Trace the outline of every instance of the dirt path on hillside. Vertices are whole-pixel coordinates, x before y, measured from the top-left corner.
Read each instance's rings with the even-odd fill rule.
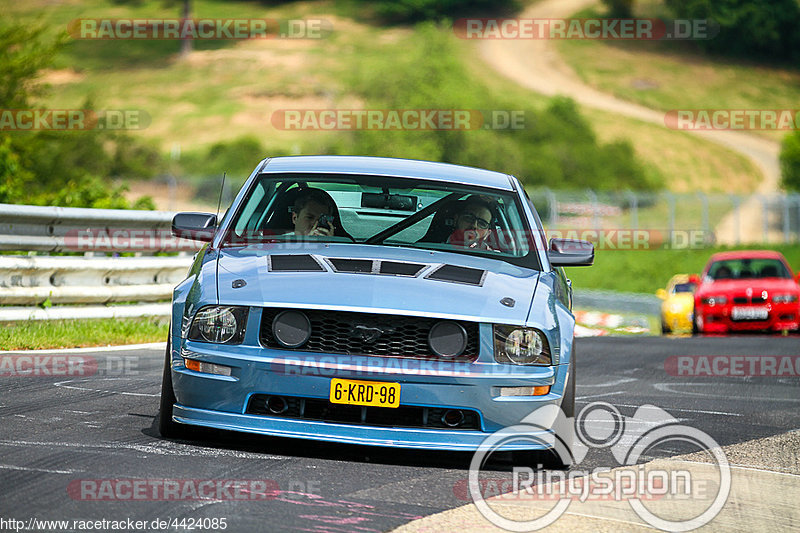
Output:
[[[562,95],[569,96],[582,105],[607,111],[646,122],[664,126],[664,112],[655,110],[622,100],[585,85],[571,68],[561,58],[553,42],[549,40],[487,40],[481,43],[480,52],[483,60],[500,73],[524,87],[549,96]],[[779,143],[734,131],[692,132],[692,133],[740,153],[751,160],[761,171],[763,177],[755,193],[763,195],[777,193],[780,176],[778,157]],[[526,9],[518,18],[564,18],[596,3],[596,0],[543,0]],[[751,197],[740,204],[738,236],[741,242],[760,242],[762,238],[762,205],[759,197]],[[725,216],[715,229],[717,241],[721,243],[733,243],[737,233],[735,212]]]

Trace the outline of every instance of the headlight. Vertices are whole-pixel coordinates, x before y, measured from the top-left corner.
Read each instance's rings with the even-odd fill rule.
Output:
[[[798,301],[798,296],[795,294],[777,294],[773,295],[772,299],[774,303],[792,303]]]
[[[248,307],[208,306],[198,311],[194,318],[188,335],[188,339],[221,344],[240,344],[244,338],[245,328],[248,312]]]
[[[539,329],[513,326],[494,325],[494,348],[495,360],[500,363],[508,363],[520,365],[552,365],[552,359],[547,339]]]
[[[701,298],[701,302],[708,305],[712,307],[716,305],[723,305],[727,303],[727,298],[724,296],[713,296],[709,297]]]

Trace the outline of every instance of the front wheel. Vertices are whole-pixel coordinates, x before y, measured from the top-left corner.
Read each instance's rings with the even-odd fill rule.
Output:
[[[189,433],[187,429],[184,425],[178,423],[173,420],[173,408],[176,401],[172,384],[171,373],[171,336],[168,340],[167,345],[164,368],[162,376],[162,380],[158,428],[161,435],[164,438],[176,439],[187,438]]]

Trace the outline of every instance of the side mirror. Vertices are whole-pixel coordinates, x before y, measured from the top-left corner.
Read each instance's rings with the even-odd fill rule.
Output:
[[[553,267],[572,266],[592,266],[594,259],[594,245],[588,241],[569,239],[552,238],[549,243],[548,256]]]
[[[179,213],[174,216],[172,222],[172,234],[177,237],[193,240],[204,241],[208,242],[212,240],[216,232],[217,216],[213,214],[187,212],[185,213]]]
[[[665,301],[668,295],[666,290],[662,288],[660,288],[656,291],[656,296],[660,299]]]
[[[700,276],[697,274],[690,274],[689,277],[689,282],[694,284],[698,286],[701,282]]]

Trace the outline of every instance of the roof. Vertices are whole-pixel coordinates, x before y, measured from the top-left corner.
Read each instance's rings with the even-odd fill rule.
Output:
[[[763,258],[780,259],[785,261],[784,256],[779,252],[768,250],[736,250],[738,251],[719,252],[712,255],[709,262],[722,260],[735,259],[752,258],[750,259]]]
[[[436,162],[394,158],[351,156],[290,156],[270,159],[265,167],[261,169],[261,173],[283,173],[287,172],[310,173],[329,173],[363,175],[384,175],[451,182],[505,190],[513,190],[508,174],[476,168]]]

